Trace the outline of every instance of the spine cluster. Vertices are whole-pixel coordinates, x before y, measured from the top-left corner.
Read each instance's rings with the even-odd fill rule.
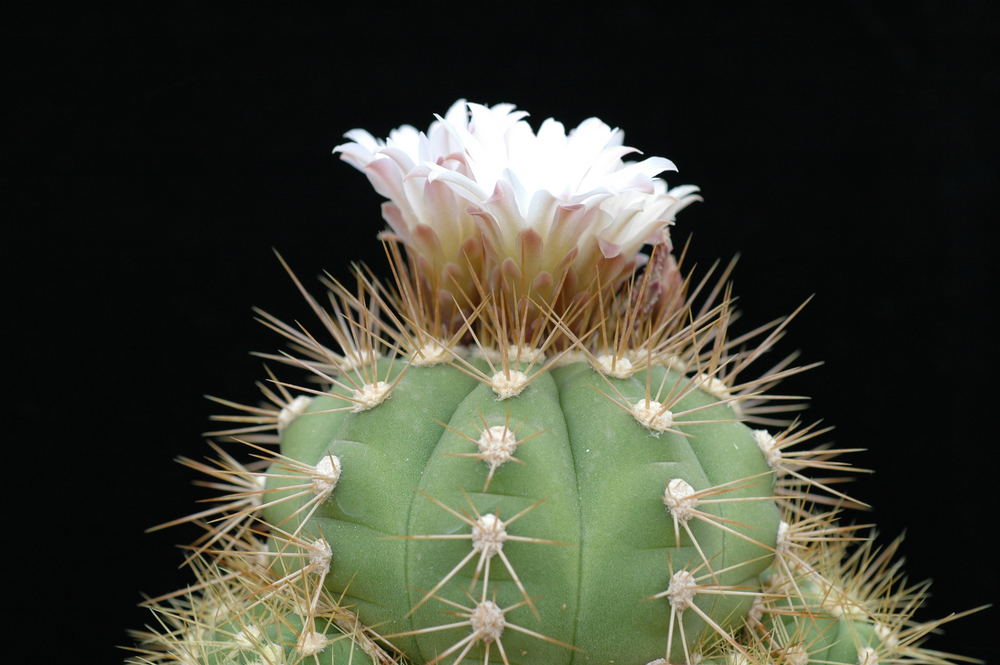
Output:
[[[914,619],[928,587],[905,582],[897,555],[899,541],[880,549],[866,527],[842,523],[843,511],[867,507],[842,489],[846,474],[862,472],[840,458],[854,450],[821,444],[829,430],[799,420],[802,399],[775,391],[782,379],[811,367],[794,365],[794,355],[766,364],[792,316],[737,335],[728,268],[651,298],[659,277],[645,272],[612,291],[594,287],[590,301],[556,306],[525,293],[476,287],[476,299],[440,308],[438,294],[389,241],[394,280],[387,286],[361,270],[352,289],[327,278],[328,304],[321,304],[291,275],[321,323],[321,336],[258,311],[260,321],[289,341],[289,350],[262,357],[298,371],[310,380],[288,383],[268,369],[260,405],[211,398],[231,411],[215,417],[211,461],[182,460],[219,492],[211,507],[162,526],[189,523],[203,529],[185,559],[196,579],[189,588],[148,601],[159,626],[138,633],[136,664],[434,663],[585,663],[793,665],[943,664],[957,658],[922,646],[931,632],[955,616],[922,624]]]

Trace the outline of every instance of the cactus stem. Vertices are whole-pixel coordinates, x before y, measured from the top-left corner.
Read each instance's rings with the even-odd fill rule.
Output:
[[[509,367],[502,371],[499,371],[491,377],[489,385],[500,400],[508,399],[515,396],[519,395],[529,383],[529,378],[525,373]]]
[[[777,491],[788,506],[806,501],[864,510],[869,509],[869,505],[831,487],[831,483],[843,481],[838,479],[815,479],[802,474],[802,470],[815,470],[856,473],[872,473],[869,469],[855,467],[846,462],[832,460],[839,455],[863,451],[859,448],[845,448],[835,449],[828,446],[821,446],[811,450],[789,450],[793,447],[832,431],[832,427],[818,429],[819,422],[802,427],[797,419],[783,431],[774,436],[765,429],[753,430],[752,435],[768,464],[777,473]],[[819,490],[834,495],[829,497],[812,491]]]
[[[529,363],[533,366],[544,362],[546,358],[545,352],[541,349],[525,345],[508,345],[506,352],[509,360],[518,363]]]
[[[507,539],[506,524],[491,512],[477,518],[473,525],[471,537],[474,550],[481,553],[483,557],[490,558],[502,552],[503,542]]]
[[[322,457],[311,472],[313,492],[324,501],[330,495],[336,486],[342,474],[342,464],[340,458],[335,455],[330,454]]]
[[[430,339],[422,344],[415,350],[411,356],[410,362],[416,366],[432,366],[449,362],[454,353],[450,347],[434,339]]]
[[[809,633],[816,633],[816,619],[824,614],[870,625],[879,643],[874,645],[857,644],[858,662],[886,662],[947,663],[958,657],[951,654],[925,649],[919,646],[926,636],[946,623],[982,609],[978,608],[925,623],[916,623],[910,618],[926,597],[927,583],[908,586],[899,573],[901,561],[893,561],[902,539],[896,539],[886,548],[877,548],[870,537],[845,558],[846,546],[857,537],[844,538],[835,533],[829,538],[821,537],[798,558],[795,575],[786,556],[777,557],[787,572],[780,576],[773,576],[765,586],[780,598],[783,589],[794,585],[800,604],[773,607],[765,603],[758,607],[760,613],[800,617],[795,624],[799,630],[806,627],[799,621],[809,621]],[[776,640],[787,647],[801,641],[797,631],[789,635],[790,626],[775,620]],[[819,590],[819,598],[799,591],[799,580],[804,584],[814,584]],[[828,628],[820,628],[816,648],[821,651],[826,648],[822,635]],[[815,522],[820,525],[826,519],[832,526],[834,518],[828,514],[815,517]],[[791,523],[785,536],[792,544],[791,536],[799,525]],[[825,530],[820,526],[815,529],[822,534]],[[830,571],[820,575],[819,568]]]
[[[738,409],[744,420],[761,424],[787,425],[789,421],[767,417],[771,413],[801,410],[805,404],[785,404],[778,406],[766,406],[767,402],[787,400],[804,400],[804,397],[765,394],[786,377],[817,367],[820,363],[797,367],[788,367],[798,354],[794,352],[770,369],[750,381],[740,382],[736,378],[773,346],[783,335],[788,324],[801,310],[808,300],[788,316],[760,326],[749,333],[731,339],[726,334],[734,317],[731,307],[732,299],[728,285],[722,302],[713,310],[717,315],[703,331],[696,331],[697,340],[689,353],[693,361],[686,363],[703,369],[700,379],[706,389],[721,398],[725,396],[730,404]],[[742,349],[745,343],[768,331],[768,335],[749,350]],[[701,348],[711,342],[711,347],[703,352]],[[718,293],[713,293],[709,301],[714,299]],[[687,327],[693,331],[694,323]]]
[[[314,656],[322,652],[329,645],[330,641],[325,635],[316,631],[303,630],[296,644],[297,651],[305,657]]]
[[[437,499],[421,491],[423,496],[470,527],[470,532],[466,534],[431,534],[400,536],[392,539],[417,540],[472,540],[472,549],[447,574],[410,609],[406,616],[409,616],[430,599],[478,554],[478,558],[470,586],[475,586],[481,575],[483,579],[482,586],[484,595],[489,583],[489,572],[490,562],[494,556],[498,556],[529,607],[538,619],[539,614],[509,559],[503,551],[503,543],[508,540],[520,542],[555,545],[566,545],[558,541],[508,534],[507,527],[542,504],[544,500],[536,501],[504,522],[493,513],[481,514],[466,494],[466,498],[475,517],[474,519],[453,509]]]
[[[468,627],[471,632],[425,664],[434,665],[457,651],[462,650],[454,662],[459,664],[475,644],[484,643],[484,662],[488,662],[491,645],[496,644],[504,665],[509,665],[509,660],[502,644],[502,633],[508,629],[578,652],[576,647],[507,621],[506,614],[531,602],[526,599],[505,608],[500,608],[494,601],[483,598],[472,607],[468,607],[434,594],[430,597],[462,611],[456,614],[465,620],[383,636],[387,639],[406,636],[425,634],[458,628]]]
[[[308,334],[296,335],[294,341],[305,342],[305,346],[321,352],[320,356],[328,359],[345,372],[372,365],[377,357],[376,349],[381,341],[375,331],[384,326],[379,318],[380,304],[373,289],[365,288],[359,273],[359,295],[355,295],[335,280],[330,279],[326,281],[332,313],[325,309],[309,294],[279,253],[275,252],[281,264],[292,280],[297,289],[323,324],[327,331],[343,351],[343,355],[321,353],[324,349]]]
[[[773,547],[729,526],[733,525],[751,528],[747,525],[707,513],[696,508],[700,504],[741,503],[747,501],[772,501],[776,498],[772,496],[713,499],[709,497],[748,488],[771,473],[763,473],[697,491],[682,478],[675,478],[669,481],[661,499],[667,507],[674,524],[674,542],[678,548],[681,544],[680,528],[684,529],[701,558],[703,564],[716,580],[718,573],[712,570],[711,565],[688,522],[692,519],[696,519],[712,527],[723,531],[764,549],[774,551]]]
[[[314,466],[293,459],[276,452],[270,451],[250,442],[240,441],[260,453],[257,457],[271,466],[272,470],[252,475],[255,483],[259,483],[261,478],[268,479],[294,480],[300,482],[284,486],[278,490],[270,490],[257,486],[255,492],[261,499],[233,513],[229,518],[250,518],[266,509],[276,505],[308,497],[306,501],[283,520],[280,524],[304,515],[299,521],[295,534],[310,519],[317,508],[328,499],[342,473],[342,464],[338,456],[332,455],[325,456]],[[263,500],[263,496],[276,492],[283,495],[270,501]]]
[[[749,590],[743,587],[702,583],[707,578],[717,576],[746,565],[763,557],[741,562],[716,571],[709,569],[707,573],[694,575],[703,566],[708,567],[706,563],[697,566],[693,572],[682,569],[675,572],[671,572],[667,589],[648,598],[647,600],[667,598],[670,608],[666,658],[672,653],[674,624],[680,629],[680,637],[687,663],[695,662],[691,659],[681,616],[688,608],[695,613],[717,634],[741,654],[749,658],[750,656],[736,640],[730,632],[722,627],[693,602],[695,596],[701,594],[731,596],[748,596],[756,598],[769,596],[766,592]]]
[[[484,331],[488,336],[504,339],[507,334],[503,316],[494,314],[498,321],[494,325],[498,327],[492,330],[487,322],[486,330],[477,334],[471,325],[477,315],[482,323],[482,312],[492,312],[496,305],[484,295],[484,300],[470,318],[462,315],[478,356],[484,360],[489,368],[488,373],[456,354],[454,366],[492,389],[501,401],[518,395],[536,378],[560,363],[564,354],[569,351],[570,346],[557,353],[549,353],[559,332],[559,327],[553,327],[544,341],[539,344],[537,338],[526,344],[522,338],[515,344],[501,346],[498,351],[483,343],[481,336]]]
[[[405,375],[410,364],[405,365],[390,383],[389,379],[394,363],[390,362],[386,363],[386,374],[381,378],[376,375],[377,369],[374,365],[364,371],[357,369],[350,371],[341,371],[338,375],[339,379],[324,371],[286,353],[289,360],[316,375],[332,387],[329,391],[322,391],[276,381],[279,386],[290,387],[300,391],[319,396],[328,396],[348,403],[346,409],[356,413],[369,410],[382,403]],[[334,392],[333,387],[339,388],[341,392]]]
[[[593,366],[600,373],[620,379],[624,379],[628,378],[634,374],[636,370],[631,360],[627,357],[608,354],[602,354],[596,358],[596,361]]]
[[[310,335],[283,322],[265,311],[254,307],[255,320],[288,340],[293,348],[306,355],[308,359],[299,359],[311,366],[329,371],[336,371],[336,367],[343,366],[345,357],[318,342]],[[253,352],[256,356],[286,364],[291,364],[291,360],[287,356],[257,352]]]
[[[256,384],[262,395],[274,406],[257,406],[247,405],[209,395],[204,396],[209,400],[241,412],[239,415],[212,415],[209,419],[216,422],[247,423],[242,427],[204,432],[203,436],[219,436],[252,435],[273,430],[279,433],[306,408],[307,399],[303,396],[294,397],[282,386],[277,386],[277,393],[258,380]],[[277,443],[277,436],[259,435],[256,440],[265,443]],[[271,380],[277,380],[266,363],[264,368]]]
[[[492,601],[486,600],[478,603],[471,612],[470,621],[471,628],[481,641],[489,643],[499,640],[506,624],[502,610]]]
[[[676,532],[676,523],[687,523],[694,515],[694,510],[698,503],[694,488],[682,478],[674,478],[669,481],[664,492],[663,501],[667,507],[675,523],[675,537],[679,544],[679,536]]]
[[[482,413],[478,414],[483,428],[478,440],[444,422],[439,422],[442,426],[476,446],[480,452],[470,453],[444,453],[449,457],[466,457],[483,460],[489,468],[482,492],[487,491],[497,470],[504,464],[508,462],[525,465],[524,461],[514,456],[517,448],[524,443],[544,433],[545,428],[523,438],[518,439],[510,426],[510,413],[506,412],[504,424],[490,426]]]
[[[870,647],[863,647],[858,650],[858,665],[879,665],[879,660],[875,649]]]
[[[332,549],[324,538],[319,538],[308,541],[300,539],[293,535],[275,530],[274,539],[283,543],[282,549],[277,552],[263,552],[268,557],[277,560],[288,558],[304,562],[301,567],[277,579],[272,580],[257,590],[258,599],[244,610],[248,610],[275,594],[288,589],[294,589],[298,583],[306,579],[305,586],[309,586],[309,578],[314,578],[314,590],[309,595],[308,606],[305,613],[311,615],[315,613],[323,588],[323,583],[330,569],[332,558]]]
[[[876,621],[874,629],[875,633],[884,644],[891,649],[899,646],[899,639],[893,629],[884,623]]]
[[[698,373],[694,377],[700,388],[722,401],[728,402],[733,409],[739,414],[737,399],[733,394],[729,385],[723,380],[715,376],[711,376],[704,373]]]
[[[784,652],[784,662],[788,665],[807,665],[810,659],[810,655],[805,648],[799,645],[795,645],[787,648]],[[876,664],[868,664],[872,665]]]
[[[629,413],[642,425],[655,433],[660,433],[666,431],[673,431],[674,415],[668,406],[647,398],[637,401],[631,408]]]
[[[310,398],[303,395],[296,396],[285,406],[280,411],[277,417],[277,429],[279,433],[285,429],[296,419],[305,412],[311,402]]]
[[[263,489],[260,482],[263,477],[257,470],[264,467],[263,463],[246,466],[231,456],[213,442],[209,441],[210,446],[220,457],[211,465],[184,457],[177,458],[179,463],[212,478],[213,482],[204,482],[198,483],[226,493],[211,500],[219,502],[217,506],[151,527],[146,532],[151,532],[185,523],[200,521],[217,516],[222,516],[221,524],[215,527],[211,536],[192,556],[197,556],[205,548],[209,547],[226,533],[237,528],[244,520],[245,515],[237,516],[244,510],[256,511],[262,503]]]
[[[607,376],[601,375],[615,396],[610,395],[597,386],[592,388],[621,409],[650,431],[653,436],[659,436],[663,431],[690,438],[691,434],[681,431],[678,426],[703,425],[730,422],[734,419],[680,420],[678,418],[726,404],[724,401],[713,402],[705,405],[678,411],[672,409],[696,388],[691,381],[687,381],[685,387],[677,388],[679,381],[663,396],[663,385],[657,387],[654,393],[651,387],[649,373],[647,372],[646,396],[633,403],[621,391]]]
[[[389,384],[383,381],[378,381],[374,383],[367,383],[354,391],[352,396],[354,405],[351,409],[352,412],[357,413],[369,410],[379,405],[389,396],[391,388]]]

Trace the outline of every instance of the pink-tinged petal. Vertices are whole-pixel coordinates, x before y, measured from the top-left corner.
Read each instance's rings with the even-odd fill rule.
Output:
[[[501,265],[501,273],[506,279],[516,283],[521,281],[522,273],[517,263],[511,258],[509,257],[504,259]]]
[[[428,165],[428,172],[427,179],[434,181],[440,181],[446,183],[456,194],[465,198],[471,202],[477,203],[488,199],[488,194],[475,181],[464,175],[435,165]]]
[[[433,264],[423,255],[418,253],[413,256],[416,269],[420,274],[427,276],[434,275],[435,271]]]
[[[575,246],[559,261],[557,265],[560,269],[564,268],[574,261],[575,261],[580,252],[579,246]]]
[[[621,246],[618,244],[610,242],[600,238],[598,239],[600,250],[605,259],[610,259],[618,256],[621,252]]]
[[[465,127],[467,120],[467,101],[464,99],[457,99],[449,108],[446,112],[444,119],[447,122],[457,126]]]
[[[461,164],[467,172],[468,168],[468,160],[466,154],[459,152],[452,152],[438,157],[432,162],[435,164],[444,168],[450,168],[445,165],[451,162]]]
[[[650,183],[646,190],[649,194],[653,191],[651,186],[653,177],[665,171],[677,171],[676,166],[668,159],[657,157],[651,157],[638,162],[627,163],[620,169],[607,177],[607,181],[620,188],[626,188],[645,183]]]
[[[689,186],[671,189],[668,195],[678,197],[677,202],[670,208],[671,216],[672,217],[691,204],[703,200],[701,196],[690,192],[698,191],[698,187]],[[682,189],[686,191],[675,195],[674,192]]]
[[[461,245],[461,252],[463,256],[473,261],[477,261],[481,259],[483,254],[483,248],[481,240],[478,238],[467,238]]]
[[[372,161],[364,167],[364,171],[375,189],[379,194],[397,202],[403,196],[403,192],[401,179],[402,175],[397,165],[388,158],[380,158]]]
[[[526,225],[541,234],[546,235],[550,232],[553,223],[558,214],[558,209],[561,202],[549,192],[542,190],[534,193],[528,206],[525,218]]]
[[[384,143],[376,138],[366,130],[356,128],[345,133],[344,137],[373,153],[385,145]],[[340,146],[334,149],[335,153]]]
[[[490,212],[501,224],[501,230],[506,238],[511,240],[505,244],[509,245],[508,249],[513,249],[512,239],[517,232],[525,226],[524,222],[517,205],[516,196],[511,183],[504,181],[498,181],[492,196],[484,201],[482,207]]]
[[[692,185],[682,185],[670,189],[667,194],[677,199],[682,199],[699,191],[699,187]]]
[[[470,207],[466,209],[466,213],[478,219],[485,219],[490,221],[495,224],[497,222],[490,213],[483,209],[479,207]]]
[[[592,117],[570,130],[552,118],[543,121],[536,134],[525,119],[527,114],[509,104],[483,105],[457,100],[443,116],[435,115],[425,134],[406,124],[391,131],[385,142],[358,128],[344,135],[349,141],[333,149],[343,160],[365,172],[375,189],[389,200],[382,210],[390,229],[420,265],[433,266],[438,282],[444,265],[455,262],[464,269],[460,291],[470,286],[475,270],[481,282],[510,277],[509,261],[515,264],[524,282],[542,288],[565,277],[578,280],[582,289],[598,274],[609,280],[623,280],[624,272],[645,260],[640,252],[644,244],[658,242],[677,213],[698,198],[693,186],[669,188],[659,174],[676,169],[673,163],[659,156],[623,162],[635,149],[624,144],[624,132]],[[475,266],[466,266],[462,258],[476,251]]]
[[[333,149],[335,153],[339,152],[342,160],[350,164],[359,170],[363,170],[364,168],[374,157],[373,153],[366,148],[356,143],[349,143],[338,146]]]
[[[605,187],[594,189],[576,194],[569,201],[574,204],[581,204],[587,207],[593,207],[599,204],[604,200],[614,198],[617,193],[615,190]]]
[[[521,181],[516,172],[505,168],[498,183],[507,190],[512,206],[517,209],[519,218],[523,218],[529,206],[531,198],[533,192],[524,186]]]
[[[600,277],[600,283],[615,290],[620,284],[632,271],[630,268],[634,268],[634,258],[619,254],[619,255],[599,261],[597,266]]]
[[[541,236],[534,229],[525,229],[517,234],[516,240],[518,251],[523,262],[528,263],[536,262],[541,257],[544,242]]]
[[[600,154],[596,156],[589,168],[588,173],[593,174],[592,178],[599,178],[613,171],[620,169],[623,165],[622,158],[627,155],[640,152],[637,149],[626,146],[614,146],[603,149]]]
[[[416,224],[412,231],[413,242],[424,247],[426,251],[433,253],[441,245],[439,237],[433,228],[425,224]]]
[[[638,152],[633,148],[622,146],[618,146],[604,149],[590,161],[585,172],[579,179],[576,189],[579,193],[606,186],[610,183],[615,183],[617,189],[621,189],[619,182],[621,182],[620,171],[623,167],[622,157],[633,152]]]
[[[468,136],[467,121],[464,111],[458,123],[450,114],[446,117],[435,115],[437,122],[431,127],[431,138],[441,153],[454,151],[452,146],[461,146],[464,151],[466,137]]]
[[[493,191],[490,196],[483,201],[484,204],[497,204],[503,201],[507,195],[505,189],[499,181],[494,186]]]
[[[541,125],[538,132],[538,136],[547,148],[554,149],[564,146],[566,139],[566,134],[564,124],[552,118],[547,118]]]
[[[453,262],[449,262],[442,268],[442,275],[448,279],[447,283],[460,282],[465,273],[465,269],[457,263]]]
[[[416,165],[416,166],[401,176],[403,181],[410,180],[427,180],[431,172],[430,164],[424,163]]]
[[[424,180],[422,192],[421,221],[435,224],[440,234],[449,240],[445,242],[449,246],[456,245],[461,242],[460,231],[457,225],[448,224],[449,220],[457,220],[461,215],[461,211],[464,206],[464,200],[460,204],[458,199],[444,183]]]
[[[576,128],[570,131],[569,136],[570,142],[576,145],[581,152],[598,152],[607,146],[616,145],[621,145],[623,134],[620,130],[614,129],[596,117],[589,117],[582,122]]]
[[[451,289],[440,286],[438,292],[438,302],[440,306],[447,311],[449,309],[454,306],[457,301]],[[451,323],[451,328],[458,328],[462,323],[462,319],[460,314],[456,312]]]
[[[409,237],[410,233],[409,225],[404,218],[398,206],[389,202],[384,202],[381,207],[382,217],[396,234],[405,239]]]
[[[476,222],[486,254],[493,259],[499,261],[504,256],[510,254],[505,248],[504,228],[500,220],[496,219],[492,213],[481,209],[469,209],[469,213]]]
[[[549,244],[554,244],[557,240],[560,245],[568,244],[580,246],[588,239],[593,237],[603,219],[598,208],[581,206],[563,206],[563,211],[554,221],[553,230],[550,234]]]
[[[387,142],[387,146],[402,151],[415,158],[419,154],[421,134],[416,128],[410,125],[403,125],[390,132]]]
[[[649,231],[643,239],[643,244],[657,244],[661,242],[666,231],[673,222],[659,222],[650,225]]]
[[[489,212],[481,208],[475,207],[470,207],[465,211],[475,220],[480,231],[484,242],[487,248],[495,253],[502,244],[502,237],[501,239],[502,228],[498,220]]]
[[[535,292],[544,291],[548,291],[554,287],[554,280],[551,274],[546,271],[541,271],[536,276],[532,283],[532,290]]]
[[[416,165],[411,155],[401,149],[393,147],[386,147],[381,150],[379,154],[396,163],[402,173],[407,173],[416,167]]]
[[[482,207],[489,212],[498,221],[497,232],[498,237],[496,241],[499,245],[498,249],[508,256],[516,252],[515,237],[519,231],[525,227],[524,218],[517,206],[517,201],[513,195],[510,183],[501,181],[497,183],[500,196],[491,197],[488,203],[484,201]]]
[[[373,146],[384,145],[382,142],[365,129],[359,128],[355,128],[346,132],[343,136],[361,144],[369,144]]]

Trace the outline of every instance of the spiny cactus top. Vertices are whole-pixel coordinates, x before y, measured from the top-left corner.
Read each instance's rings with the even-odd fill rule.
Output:
[[[509,104],[489,107],[459,101],[425,133],[404,125],[383,142],[355,129],[335,152],[364,172],[388,202],[383,205],[391,279],[384,282],[359,269],[352,287],[328,277],[325,305],[293,278],[319,319],[323,336],[259,312],[260,320],[290,341],[291,351],[262,356],[302,371],[309,380],[289,382],[270,373],[261,388],[270,405],[250,406],[217,399],[235,412],[215,418],[228,424],[212,433],[250,452],[245,459],[212,443],[219,457],[208,464],[184,459],[222,491],[218,505],[184,519],[207,527],[188,560],[199,580],[191,590],[151,601],[166,629],[141,634],[143,653],[132,662],[194,665],[376,662],[631,665],[717,663],[756,665],[948,663],[948,655],[920,646],[939,622],[913,622],[926,585],[908,585],[893,560],[896,544],[881,550],[858,527],[837,522],[841,510],[862,505],[836,486],[853,467],[838,458],[849,450],[807,445],[827,431],[793,418],[801,400],[775,391],[780,380],[801,370],[790,357],[764,363],[790,319],[735,335],[728,269],[683,277],[668,234],[676,213],[697,198],[691,186],[669,188],[658,175],[674,166],[659,156],[628,163],[621,133],[592,117],[570,132],[550,118],[535,132]]]

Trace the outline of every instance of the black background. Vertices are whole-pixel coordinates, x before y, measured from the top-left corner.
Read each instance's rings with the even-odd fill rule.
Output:
[[[995,329],[988,325],[994,245],[987,241],[997,190],[998,13],[994,2],[926,2],[896,7],[858,2],[670,5],[626,3],[542,10],[521,4],[454,5],[427,2],[403,13],[374,3],[329,15],[165,10],[87,11],[10,18],[4,170],[7,374],[15,425],[6,449],[15,485],[6,497],[14,575],[28,583],[17,610],[33,630],[59,636],[45,641],[46,662],[119,662],[127,628],[147,622],[139,593],[160,594],[187,582],[175,545],[195,535],[185,529],[144,535],[144,528],[188,512],[199,492],[172,457],[205,453],[200,434],[213,410],[202,393],[252,401],[262,366],[248,351],[277,349],[279,340],[251,320],[251,305],[311,323],[310,315],[270,252],[277,247],[307,281],[324,269],[345,278],[351,260],[385,269],[374,235],[382,226],[377,197],[363,176],[329,153],[345,131],[361,126],[380,136],[403,122],[423,128],[460,96],[486,103],[511,102],[530,112],[534,126],[551,115],[573,126],[592,114],[626,130],[626,144],[672,159],[681,170],[667,181],[698,184],[706,199],[680,214],[675,239],[694,234],[691,256],[701,265],[743,253],[735,280],[747,329],[790,311],[815,294],[780,349],[826,365],[788,382],[788,390],[814,397],[810,416],[836,425],[836,443],[869,448],[855,463],[878,470],[851,490],[870,502],[884,542],[905,530],[909,577],[936,580],[925,620],[990,602],[996,594],[996,462]],[[950,625],[935,647],[981,658],[992,656],[997,612],[991,610]]]

